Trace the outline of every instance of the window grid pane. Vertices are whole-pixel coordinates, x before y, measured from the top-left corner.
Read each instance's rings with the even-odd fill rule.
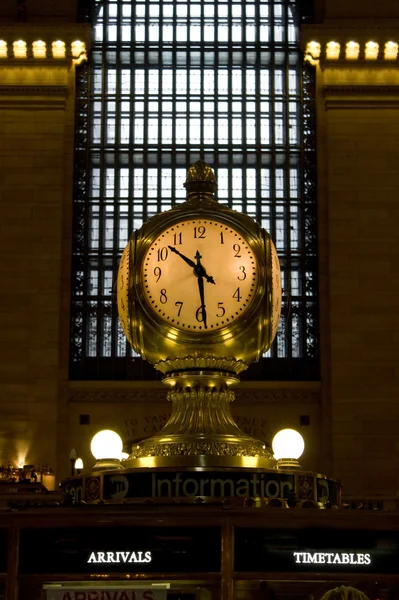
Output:
[[[298,46],[297,11],[292,0],[228,1],[172,1],[97,0],[97,18],[94,29],[95,39],[89,78],[82,67],[78,75],[76,167],[75,178],[75,224],[72,307],[71,378],[121,378],[154,376],[134,354],[123,341],[117,317],[114,285],[121,253],[132,231],[153,215],[185,199],[184,181],[187,169],[200,158],[209,163],[217,176],[219,201],[252,216],[269,231],[278,249],[283,275],[283,314],[276,341],[265,359],[249,371],[249,377],[288,377],[268,371],[274,359],[301,359],[309,362],[311,375],[297,375],[290,366],[284,367],[292,378],[314,378],[317,355],[317,283],[313,101],[313,73],[305,70]]]

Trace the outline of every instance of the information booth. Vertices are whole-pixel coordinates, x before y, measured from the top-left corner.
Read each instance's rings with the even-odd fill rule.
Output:
[[[319,600],[325,591],[339,584],[351,584],[367,593],[371,600],[393,600],[399,597],[399,515],[382,512],[346,510],[315,510],[300,508],[284,509],[270,506],[266,508],[240,506],[226,500],[222,505],[196,504],[162,504],[127,507],[98,506],[46,507],[6,511],[1,517],[0,557],[2,574],[0,596],[10,600]]]

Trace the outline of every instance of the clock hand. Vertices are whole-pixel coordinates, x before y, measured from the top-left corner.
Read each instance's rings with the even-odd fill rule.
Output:
[[[190,266],[195,269],[196,266],[194,262],[190,259],[181,253],[175,248],[169,245],[168,248],[173,252],[179,256]]]
[[[198,250],[197,251],[195,257],[197,261],[197,263],[194,268],[195,272],[197,276],[205,277],[208,283],[215,284],[213,277],[208,275],[205,269],[201,263],[200,260],[202,257]]]
[[[207,319],[206,308],[204,298],[204,288],[203,279],[202,275],[198,275],[197,279],[198,281],[198,285],[201,303],[202,314],[203,318],[204,327],[206,330],[207,326]]]

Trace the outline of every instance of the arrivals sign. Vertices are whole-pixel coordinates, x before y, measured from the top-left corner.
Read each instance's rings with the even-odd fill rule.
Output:
[[[89,563],[101,563],[116,564],[122,563],[126,564],[135,563],[150,563],[152,559],[151,551],[133,551],[103,551],[91,552],[87,561]],[[143,599],[147,600],[151,599]]]
[[[49,586],[46,590],[46,600],[166,600],[167,595],[166,589],[157,589],[145,588],[141,589],[124,587],[108,586],[97,587],[89,586],[78,587],[74,588],[70,587],[52,588]]]
[[[20,560],[19,567],[21,575],[58,573],[95,574],[113,573],[134,574],[185,573],[205,572],[221,573],[221,528],[203,525],[198,527],[166,526],[144,526],[134,527],[116,524],[111,527],[98,525],[77,527],[42,527],[39,536],[37,528],[22,528],[20,536]],[[104,598],[99,600],[127,600],[119,597]],[[152,600],[149,598],[137,597],[132,600]],[[95,598],[85,600],[98,600]]]

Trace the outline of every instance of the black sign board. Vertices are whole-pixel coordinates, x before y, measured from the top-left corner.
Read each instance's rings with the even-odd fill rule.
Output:
[[[219,527],[184,528],[174,527],[103,527],[31,529],[21,530],[20,573],[24,574],[57,573],[107,573],[111,572],[136,573],[175,573],[220,572],[221,565],[220,558],[221,536]]]
[[[323,503],[329,502],[334,505],[340,505],[340,486],[338,482],[311,474],[279,471],[275,470],[237,469],[204,470],[148,469],[141,471],[137,469],[96,474],[65,480],[62,485],[64,503],[75,503],[80,501],[93,502],[102,500],[114,502],[134,500],[140,498],[165,499],[206,497],[211,498],[224,498],[228,497],[270,499],[295,497],[299,500],[311,500]]]
[[[382,532],[317,528],[307,528],[300,530],[282,530],[235,528],[235,572],[274,572],[377,573],[397,573],[399,565],[399,532]]]

